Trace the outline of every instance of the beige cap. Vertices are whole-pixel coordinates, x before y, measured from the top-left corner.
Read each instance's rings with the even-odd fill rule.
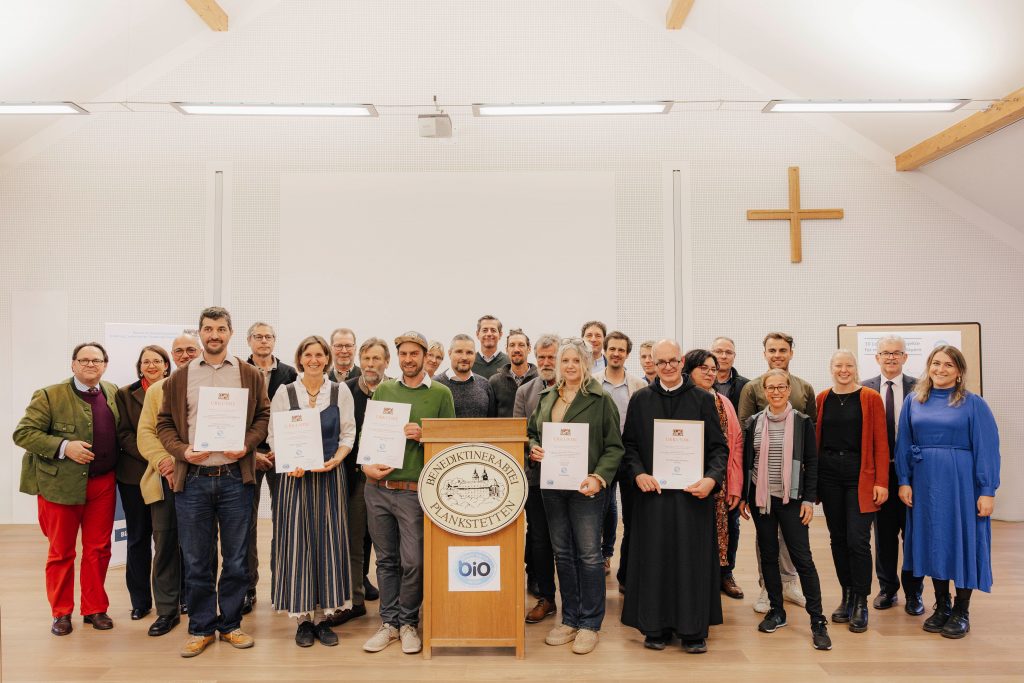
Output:
[[[429,350],[429,346],[425,337],[417,331],[408,331],[395,338],[394,342],[397,349],[402,343],[411,342],[419,345],[423,348],[425,352]]]

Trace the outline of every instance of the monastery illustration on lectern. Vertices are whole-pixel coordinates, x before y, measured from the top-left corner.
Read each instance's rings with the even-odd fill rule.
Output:
[[[501,477],[493,476],[498,473],[485,466],[462,466],[467,470],[472,467],[472,475],[451,478],[444,482],[439,493],[445,500],[447,504],[456,507],[475,508],[482,504],[487,504],[492,500],[504,498],[506,491],[506,485],[501,481]]]

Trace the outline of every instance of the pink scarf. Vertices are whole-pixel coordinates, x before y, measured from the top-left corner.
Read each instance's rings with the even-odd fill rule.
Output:
[[[770,438],[768,428],[768,421],[776,422],[785,421],[784,432],[782,474],[783,484],[783,504],[788,504],[792,475],[793,446],[794,418],[792,405],[788,403],[782,415],[772,415],[770,408],[765,408],[759,450],[759,458],[756,482],[756,498],[755,503],[759,509],[767,509],[770,496],[769,491],[768,462]]]

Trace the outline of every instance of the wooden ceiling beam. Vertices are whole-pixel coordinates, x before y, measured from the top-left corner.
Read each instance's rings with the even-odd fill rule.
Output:
[[[1024,118],[1024,88],[1021,88],[993,104],[987,109],[976,113],[895,156],[896,170],[901,171],[911,171],[964,147]]]
[[[671,0],[666,15],[666,28],[672,30],[679,30],[683,25],[694,4],[695,0]]]
[[[219,32],[224,32],[228,30],[228,15],[220,6],[216,0],[185,0],[188,4],[204,22],[208,25],[211,30]]]

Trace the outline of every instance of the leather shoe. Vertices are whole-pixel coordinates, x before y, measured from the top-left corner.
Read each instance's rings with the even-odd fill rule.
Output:
[[[174,615],[160,615],[148,629],[148,635],[155,637],[165,635],[180,623],[180,616],[176,614]]]
[[[905,611],[908,615],[915,616],[919,616],[923,614],[925,610],[924,604],[920,594],[912,595],[907,594],[905,598]]]
[[[898,595],[894,593],[890,594],[882,590],[876,596],[873,601],[872,605],[874,609],[881,610],[888,609],[899,603]]]
[[[683,650],[688,654],[702,654],[707,652],[707,644],[705,639],[701,639],[697,640],[691,640],[683,641],[682,646]]]
[[[315,626],[315,635],[322,645],[334,647],[338,645],[339,639],[337,635],[331,629],[329,624],[325,622],[321,622]]]
[[[744,594],[743,592],[736,583],[734,577],[730,576],[721,578],[721,592],[731,598],[740,600],[744,598]]]
[[[244,615],[251,613],[253,609],[253,607],[257,600],[256,596],[255,591],[247,592],[244,598],[241,613]]]
[[[534,608],[533,607],[527,614],[525,618],[526,623],[538,623],[547,617],[556,613],[557,609],[553,602],[544,598],[540,598]]]
[[[71,615],[65,615],[53,618],[53,622],[51,626],[51,634],[58,636],[64,636],[69,634],[72,632],[73,628],[71,621]]]
[[[141,609],[143,608],[137,608],[131,610],[130,616],[131,620],[140,620],[147,616],[151,612],[151,608]]]
[[[959,639],[964,637],[970,630],[969,615],[969,611],[959,606],[954,606],[948,619],[939,633],[944,637],[954,639]]]
[[[853,607],[853,601],[854,597],[852,591],[849,587],[842,587],[842,601],[830,616],[833,623],[849,623]]]
[[[92,625],[95,630],[109,630],[113,628],[113,623],[110,617],[105,612],[101,612],[87,615],[84,615],[83,620],[84,622]]]
[[[375,601],[379,599],[379,590],[370,581],[369,576],[364,576],[364,599],[370,601]]]
[[[649,636],[645,637],[644,648],[660,651],[666,649],[666,640],[662,637]]]
[[[316,628],[312,622],[308,621],[303,621],[298,625],[295,637],[296,644],[300,647],[307,648],[312,646],[316,639]]]
[[[339,626],[353,619],[364,616],[368,613],[364,605],[354,605],[351,609],[339,610],[326,619],[323,623],[327,623],[331,627]]]

